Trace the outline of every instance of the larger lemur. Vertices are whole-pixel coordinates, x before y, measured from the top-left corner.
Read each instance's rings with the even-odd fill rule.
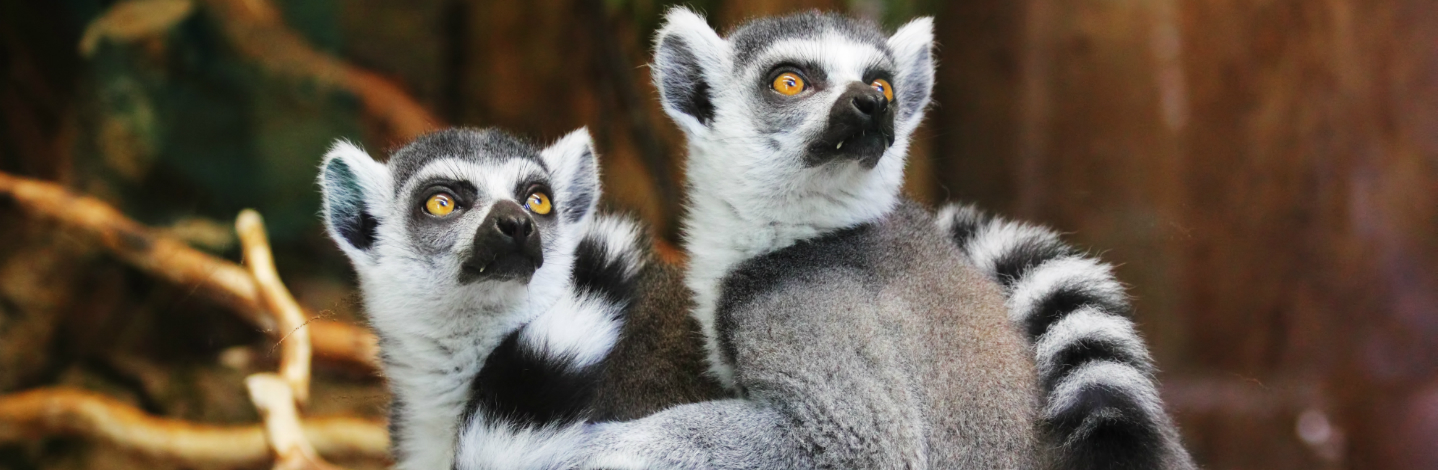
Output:
[[[669,13],[657,41],[652,69],[664,109],[688,137],[689,210],[683,223],[690,260],[686,282],[696,295],[696,307],[713,373],[740,398],[679,406],[640,420],[598,425],[592,433],[590,466],[604,468],[1038,468],[1036,378],[1026,342],[1007,320],[1000,288],[967,263],[961,252],[934,224],[932,214],[899,198],[908,138],[920,121],[933,83],[930,21],[913,21],[888,38],[872,26],[834,15],[808,14],[751,21],[723,40],[698,15],[678,8]]]
[[[973,209],[949,207],[935,220],[898,197],[908,139],[928,102],[933,79],[930,19],[916,20],[887,38],[868,23],[813,13],[752,21],[721,39],[698,15],[675,8],[658,35],[653,73],[664,107],[689,138],[690,210],[685,225],[692,265],[686,282],[695,292],[713,373],[745,399],[680,407],[637,422],[603,425],[592,448],[599,466],[633,467],[660,466],[730,468],[791,466],[992,468],[1032,466],[1027,428],[1030,369],[1012,353],[1034,354],[1040,373],[1042,444],[1051,466],[1063,468],[1193,468],[1157,398],[1147,351],[1127,318],[1128,302],[1107,266],[1077,253],[1047,230],[985,217]],[[963,258],[1004,287],[1011,318],[1036,345],[1027,350],[997,327],[987,290],[951,266]],[[955,246],[934,244],[949,237]]]

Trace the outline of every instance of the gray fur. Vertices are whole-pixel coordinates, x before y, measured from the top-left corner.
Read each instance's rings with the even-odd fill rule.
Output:
[[[581,468],[604,469],[672,469],[705,470],[801,469],[816,468],[815,462],[806,453],[795,451],[801,446],[794,438],[792,426],[785,416],[772,407],[751,400],[728,399],[675,406],[640,420],[597,424],[590,431],[589,458]]]
[[[753,61],[756,56],[775,43],[785,39],[815,39],[826,33],[838,33],[855,42],[869,44],[883,50],[889,56],[889,51],[885,46],[886,38],[872,22],[860,20],[833,13],[826,13],[813,10],[785,16],[759,18],[745,23],[733,29],[725,36],[734,44],[735,70],[737,74],[754,65]]]
[[[424,166],[438,159],[453,158],[480,163],[493,163],[507,159],[525,159],[536,163],[542,170],[546,170],[544,162],[539,158],[540,150],[533,143],[496,129],[477,129],[455,128],[441,130],[421,136],[395,152],[387,162],[396,185],[395,190],[399,191],[402,184],[409,181]]]

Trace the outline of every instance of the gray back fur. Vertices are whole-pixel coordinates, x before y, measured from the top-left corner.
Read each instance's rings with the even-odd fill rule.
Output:
[[[1035,468],[1041,463],[1035,441],[1035,376],[1022,336],[1008,324],[999,287],[963,261],[958,250],[941,236],[928,212],[907,203],[886,219],[802,242],[740,264],[725,281],[717,319],[722,354],[734,364],[736,386],[743,399],[707,402],[676,407],[640,420],[596,426],[589,450],[588,468]]]
[[[958,252],[934,234],[925,211],[907,204],[882,222],[824,236],[745,263],[728,278],[718,318],[723,344],[732,345],[739,380],[750,399],[780,404],[780,411],[796,423],[797,438],[810,449],[826,449],[812,456],[818,466],[833,468],[1030,468],[1033,464],[1034,374],[1021,336],[1008,325],[999,288],[962,262]]]

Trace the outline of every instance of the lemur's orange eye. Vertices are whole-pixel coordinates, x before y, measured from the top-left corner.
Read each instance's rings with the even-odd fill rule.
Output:
[[[882,92],[887,101],[893,101],[894,98],[893,89],[890,83],[884,79],[876,79],[871,84],[872,87],[878,91]]]
[[[806,85],[804,80],[798,74],[790,72],[786,72],[777,76],[772,83],[772,89],[783,95],[792,96],[797,94],[804,90]]]
[[[455,208],[455,203],[454,199],[451,195],[444,193],[438,193],[429,197],[424,206],[426,212],[435,216],[445,216],[453,212]]]
[[[536,192],[527,197],[526,206],[533,212],[540,215],[546,215],[550,213],[552,209],[552,205],[548,196],[542,192]]]

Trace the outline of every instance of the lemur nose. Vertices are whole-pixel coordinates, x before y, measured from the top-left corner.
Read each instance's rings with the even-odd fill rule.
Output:
[[[522,241],[528,237],[533,230],[533,222],[527,217],[522,215],[518,216],[509,216],[497,218],[495,223],[498,230],[503,234],[517,241]]]
[[[852,105],[863,114],[869,115],[874,113],[876,105],[872,98],[866,96],[857,96],[852,99]]]
[[[887,103],[883,96],[878,96],[866,93],[852,98],[852,106],[861,113],[865,115],[873,115],[885,111]]]

